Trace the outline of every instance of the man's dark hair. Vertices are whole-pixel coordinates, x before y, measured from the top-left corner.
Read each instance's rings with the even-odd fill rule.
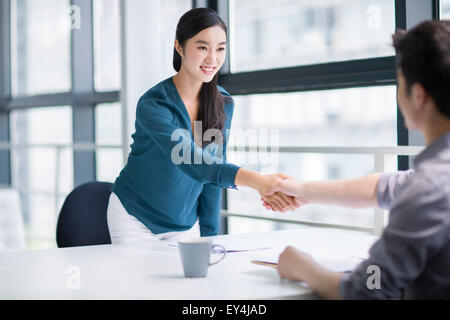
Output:
[[[405,78],[409,94],[413,84],[420,83],[434,100],[437,108],[441,113],[450,118],[450,21],[425,21],[408,31],[401,30],[397,30],[393,37],[393,42],[397,55],[397,68],[400,68]]]

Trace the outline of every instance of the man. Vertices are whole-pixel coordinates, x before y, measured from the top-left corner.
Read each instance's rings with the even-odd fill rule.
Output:
[[[374,174],[350,180],[299,183],[293,179],[284,180],[267,194],[281,191],[295,197],[300,204],[317,203],[355,207],[379,207],[390,210],[390,219],[381,236],[369,251],[369,258],[363,262],[350,274],[333,272],[315,262],[310,255],[292,247],[287,247],[279,257],[278,271],[281,277],[292,280],[304,281],[320,296],[331,299],[392,299],[403,297],[413,299],[450,299],[450,21],[426,21],[407,32],[399,31],[393,36],[393,44],[397,52],[398,102],[408,128],[419,130],[425,139],[427,148],[414,159],[414,170],[385,174]],[[380,272],[379,286],[368,285],[368,279],[378,267]]]

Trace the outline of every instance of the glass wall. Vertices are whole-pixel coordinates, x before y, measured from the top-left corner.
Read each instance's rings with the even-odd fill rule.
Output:
[[[70,59],[70,29],[69,8],[70,4],[68,0],[11,0],[11,26],[12,92],[14,96],[39,94],[69,91],[71,86]]]
[[[230,146],[228,156],[228,161],[259,171],[269,173],[282,172],[302,181],[352,178],[374,172],[374,156],[361,154],[337,154],[285,153],[276,151],[278,147],[330,147],[337,146],[362,147],[397,146],[397,125],[396,86],[378,86],[373,87],[342,89],[337,90],[235,96],[235,108],[229,142]],[[320,206],[307,206],[285,216],[302,220],[368,227],[373,226],[373,210],[350,210]],[[228,190],[228,209],[234,213],[252,214],[271,213],[260,206],[259,195],[251,189],[243,188],[238,191]],[[235,232],[252,228],[257,221],[241,221],[231,218],[229,226],[230,232]],[[267,147],[267,152],[254,153],[232,152],[235,145]],[[388,170],[396,170],[395,157],[390,157]],[[260,223],[270,229],[270,224],[265,221]]]
[[[115,179],[119,174],[123,166],[122,137],[122,107],[120,103],[113,103],[109,104],[100,104],[96,106],[95,119],[95,129],[96,143],[99,147],[96,151],[96,179],[99,181],[103,181],[114,182]]]
[[[73,189],[73,161],[71,145],[72,141],[72,115],[70,106],[63,106],[59,107],[37,108],[22,110],[12,111],[10,117],[12,138],[12,142],[15,147],[12,152],[12,175],[13,185],[19,192],[29,248],[43,248],[55,246],[55,233],[58,214],[66,195]]]
[[[79,2],[78,6],[67,0],[11,0],[11,41],[10,45],[11,59],[11,82],[13,102],[17,108],[10,113],[12,184],[19,191],[29,249],[56,248],[55,234],[57,218],[65,198],[75,188],[74,168],[96,174],[90,180],[113,181],[123,166],[122,141],[122,105],[118,102],[121,78],[120,0],[98,0],[90,2]],[[94,41],[93,51],[88,54],[94,63],[94,70],[86,69],[93,75],[80,76],[94,79],[90,89],[93,98],[80,108],[80,97],[78,92],[73,92],[71,83],[77,75],[71,72],[71,68],[81,68],[76,63],[88,63],[88,61],[72,61],[71,52],[77,49],[71,41],[72,32],[78,32],[77,28],[88,28]],[[92,146],[96,162],[75,163],[76,159],[73,145],[74,131],[78,133],[77,140]],[[91,21],[85,19],[74,22],[81,17],[92,17]],[[93,119],[88,119],[85,114],[90,114]],[[85,112],[88,107],[94,112]],[[78,8],[80,16],[75,16]],[[60,100],[68,102],[61,105]],[[78,134],[85,131],[88,135]]]
[[[441,19],[450,19],[450,0],[440,0],[440,15]]]

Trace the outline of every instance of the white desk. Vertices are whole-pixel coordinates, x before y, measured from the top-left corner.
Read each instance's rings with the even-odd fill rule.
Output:
[[[156,299],[217,300],[278,299],[311,299],[318,298],[309,289],[300,283],[280,279],[277,270],[249,263],[252,258],[272,256],[282,251],[286,245],[292,245],[311,253],[336,254],[365,256],[376,237],[357,232],[305,227],[295,229],[262,233],[221,236],[216,237],[245,243],[258,241],[258,245],[270,247],[272,249],[248,252],[228,253],[227,257],[218,264],[210,267],[206,278],[184,278],[178,248],[169,246],[170,240],[141,245],[107,245],[45,250],[0,253],[0,299]],[[70,277],[76,276],[79,269],[79,288],[74,287]]]

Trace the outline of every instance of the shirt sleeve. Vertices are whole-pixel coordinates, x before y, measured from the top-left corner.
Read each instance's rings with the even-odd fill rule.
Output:
[[[197,146],[191,137],[191,133],[187,130],[181,129],[174,124],[173,115],[171,107],[164,98],[152,96],[152,97],[141,98],[138,103],[137,110],[136,123],[141,126],[167,158],[167,161],[171,161],[181,169],[185,173],[194,179],[202,183],[212,183],[224,188],[232,187],[236,187],[234,183],[236,174],[240,167],[233,164],[225,164],[223,157],[217,157]]]
[[[388,224],[379,240],[373,245],[369,252],[369,258],[363,262],[350,274],[344,276],[339,283],[339,288],[342,296],[346,299],[387,299],[400,298],[402,293],[425,269],[428,263],[438,251],[442,249],[448,241],[449,216],[447,211],[448,205],[445,190],[441,190],[425,177],[416,173],[408,182],[407,186],[399,190],[394,204],[391,210]],[[368,285],[375,280],[371,266],[379,267],[379,288]]]
[[[200,230],[201,236],[212,236],[217,235],[220,223],[220,209],[222,188],[212,184],[205,184],[202,192],[199,197],[198,202],[198,211]]]
[[[205,184],[201,193],[198,200],[198,211],[200,230],[201,236],[212,236],[217,235],[220,223],[220,214],[221,200],[222,188],[216,185],[212,184]],[[229,111],[227,121],[225,128],[228,129],[231,127],[231,122],[233,111],[233,104],[229,104]],[[225,138],[223,152],[223,156],[226,162],[226,150],[228,143],[228,136],[226,133]]]
[[[407,180],[414,172],[413,170],[408,170],[404,171],[400,171],[393,173],[385,173],[380,176],[377,187],[377,201],[380,208],[386,210],[390,210],[392,204],[397,196],[399,191]]]

